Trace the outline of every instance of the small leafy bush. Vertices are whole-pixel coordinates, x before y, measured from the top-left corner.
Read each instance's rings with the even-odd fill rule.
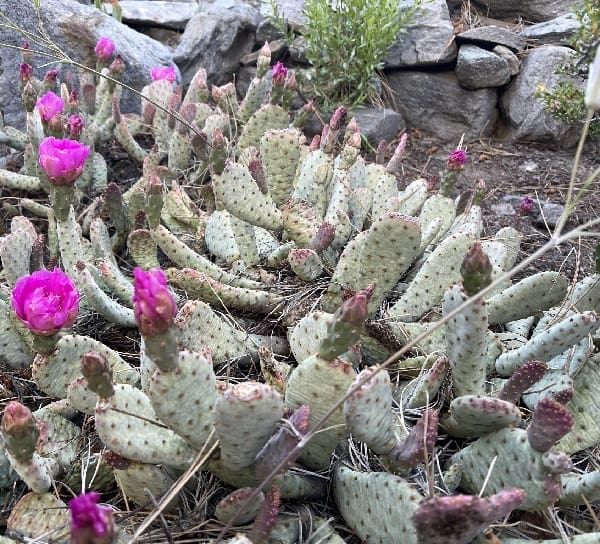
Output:
[[[303,80],[306,90],[320,98],[326,106],[334,107],[340,104],[354,105],[378,99],[378,71],[383,67],[385,55],[394,44],[400,32],[404,30],[425,0],[416,0],[408,4],[394,0],[306,0],[304,8],[306,24],[302,31],[307,43],[305,54],[312,67]],[[284,15],[279,8],[277,0],[268,0],[272,10],[271,20],[291,44],[293,35],[288,31]]]
[[[583,81],[587,79],[589,65],[593,62],[596,47],[600,41],[600,3],[596,0],[584,0],[574,12],[581,26],[573,37],[570,44],[576,53],[572,61],[557,69],[557,73],[563,74],[571,78],[560,82],[552,91],[541,84],[536,91],[535,96],[543,101],[545,108],[554,118],[559,119],[567,123],[583,123],[586,115],[586,108],[584,102],[584,90],[575,83],[576,79]],[[591,136],[595,138],[600,137],[600,118],[595,118],[590,125],[589,131]]]
[[[373,99],[377,94],[377,73],[383,66],[385,55],[422,4],[422,0],[417,0],[409,6],[404,6],[397,0],[338,0],[334,2],[323,0],[306,0],[304,11],[307,21],[305,36],[307,43],[306,55],[313,68],[309,75],[314,92],[328,104],[346,103],[357,104]]]

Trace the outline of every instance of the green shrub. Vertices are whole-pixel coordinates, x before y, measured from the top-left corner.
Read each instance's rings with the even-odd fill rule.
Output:
[[[306,91],[316,95],[327,106],[335,107],[340,104],[354,105],[378,99],[378,71],[383,67],[385,55],[394,44],[400,32],[404,30],[425,0],[416,0],[409,4],[395,0],[306,0],[304,11],[306,23],[302,31],[306,40],[306,56],[312,67],[302,80]],[[285,18],[279,9],[276,0],[269,0],[272,10],[271,20],[290,41],[290,34],[286,30]]]

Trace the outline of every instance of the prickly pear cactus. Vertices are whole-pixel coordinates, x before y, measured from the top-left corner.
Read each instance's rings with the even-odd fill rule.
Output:
[[[191,539],[201,541],[339,543],[354,537],[373,543],[425,544],[478,542],[490,527],[510,515],[516,524],[548,509],[577,543],[598,540],[571,512],[600,498],[600,480],[593,454],[600,441],[599,354],[600,269],[573,282],[558,271],[539,272],[513,281],[508,273],[518,261],[523,237],[514,226],[483,234],[480,185],[455,200],[453,190],[467,158],[462,146],[451,154],[440,184],[399,176],[408,136],[403,135],[388,161],[386,142],[379,145],[374,164],[361,154],[361,128],[344,107],[337,108],[320,134],[309,141],[301,130],[314,110],[312,102],[293,112],[297,77],[279,62],[272,68],[268,44],[258,52],[257,71],[244,97],[238,97],[232,84],[209,88],[204,69],[198,70],[185,93],[168,67],[157,68],[143,91],[139,113],[120,112],[121,78],[126,67],[105,41],[98,45],[98,69],[59,81],[52,71],[42,81],[33,75],[34,53],[25,47],[19,74],[27,117],[26,131],[0,126],[0,142],[19,150],[20,172],[0,170],[0,186],[17,196],[9,229],[0,236],[0,359],[7,398],[34,399],[35,410],[11,400],[3,411],[0,439],[0,495],[11,503],[7,526],[15,537],[60,542],[120,542],[129,523],[152,524],[175,535],[193,497],[203,497],[202,513],[220,525],[199,524]],[[108,166],[100,151],[117,148],[139,166],[132,182],[108,183]],[[80,537],[81,521],[66,507],[72,493],[81,494],[103,527],[85,527],[94,534]],[[130,503],[167,514],[158,522],[125,515]],[[110,512],[82,493],[98,489],[116,509]],[[39,284],[40,275],[52,271],[63,279]],[[114,517],[122,536],[108,523]]]

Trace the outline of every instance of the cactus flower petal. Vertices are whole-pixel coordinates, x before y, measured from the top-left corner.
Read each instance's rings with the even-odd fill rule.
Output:
[[[38,271],[28,276],[21,277],[16,283],[12,293],[12,306],[18,318],[35,334],[45,336],[51,336],[63,328],[68,328],[72,326],[78,314],[80,295],[70,277],[56,267],[52,272],[45,270]]]
[[[37,100],[36,105],[42,119],[46,123],[56,115],[62,113],[64,109],[64,100],[53,92],[49,91]]]
[[[172,67],[159,66],[152,69],[150,74],[154,82],[160,80],[165,79],[171,82],[176,82],[177,76],[174,68]]]
[[[55,187],[56,186],[65,186],[70,185],[75,182],[82,172],[86,161],[90,153],[90,147],[71,139],[59,139],[52,137],[47,137],[40,143],[39,150],[39,164]]]
[[[112,509],[108,506],[98,505],[100,493],[93,491],[81,495],[69,501],[69,507],[71,514],[71,521],[72,543],[106,542],[107,544],[114,541],[117,530],[112,515]]]

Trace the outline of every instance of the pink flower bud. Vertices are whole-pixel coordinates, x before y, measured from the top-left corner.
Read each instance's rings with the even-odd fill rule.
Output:
[[[21,62],[19,68],[19,81],[23,85],[29,81],[33,73],[33,67],[29,64],[25,62]]]
[[[13,437],[21,437],[37,431],[37,425],[31,411],[24,405],[16,401],[12,401],[7,404],[2,417],[2,430],[7,434]]]
[[[62,138],[64,134],[63,118],[61,114],[55,114],[47,123],[47,129],[48,134],[58,138]]]
[[[70,277],[57,267],[52,272],[45,270],[38,271],[18,279],[13,289],[11,299],[12,307],[20,321],[35,334],[43,336],[51,336],[63,328],[68,328],[72,326],[78,314],[80,295]]]
[[[123,73],[125,69],[125,64],[121,56],[117,55],[110,65],[109,70],[111,77],[118,79]]]
[[[89,155],[90,151],[89,147],[74,140],[68,139],[59,139],[52,137],[47,137],[40,143],[39,150],[39,164],[55,187],[56,186],[63,186],[72,184],[81,175],[85,163]]]
[[[104,37],[100,37],[94,50],[99,61],[104,62],[108,61],[114,53],[115,49],[115,45],[113,41],[108,38]]]
[[[38,110],[43,121],[47,123],[54,116],[63,112],[64,108],[64,100],[53,92],[49,91],[36,101],[36,107]]]
[[[343,106],[339,106],[334,112],[331,118],[329,123],[330,129],[336,131],[340,130],[347,116],[347,109]]]
[[[108,544],[115,541],[117,534],[117,529],[113,517],[113,513],[110,507],[97,504],[100,498],[100,493],[93,491],[81,495],[69,501],[69,507],[71,514],[71,544]]]
[[[166,276],[161,269],[152,269],[146,272],[137,266],[134,270],[134,291],[133,300],[135,317],[140,331],[144,336],[153,336],[164,333],[173,325],[175,316],[177,312],[177,306],[167,286]]]
[[[37,94],[30,80],[25,84],[22,92],[22,96],[24,107],[27,112],[33,112],[35,108],[37,101]]]
[[[287,90],[292,91],[296,91],[298,87],[297,78],[296,80],[295,72],[291,72],[288,77],[286,86]]]
[[[337,313],[342,321],[360,326],[364,323],[368,315],[368,303],[373,293],[374,285],[370,284],[366,289],[355,293],[352,297],[344,301]]]
[[[156,81],[165,79],[172,83],[176,81],[177,77],[174,67],[168,66],[170,67],[160,66],[152,69],[150,74],[153,81]]]
[[[275,65],[273,66],[272,71],[273,84],[279,86],[283,86],[285,83],[288,74],[288,70],[281,61],[277,61]]]
[[[26,40],[22,40],[22,58],[23,62],[33,65],[33,55],[30,49],[30,45],[28,41]]]
[[[56,81],[60,73],[60,69],[51,69],[45,73],[43,80],[44,82],[54,84]]]
[[[476,242],[468,251],[461,265],[460,271],[462,276],[462,280],[463,287],[467,294],[474,295],[490,284],[492,273],[492,266],[488,256],[483,250],[480,243]]]
[[[461,149],[455,149],[449,156],[447,162],[447,170],[463,170],[465,165],[467,161],[467,154],[465,150]]]
[[[69,134],[69,137],[74,140],[78,140],[80,138],[82,130],[84,126],[84,121],[77,115],[71,115],[68,120],[65,127]]]
[[[522,201],[520,205],[519,212],[522,215],[526,215],[530,213],[533,209],[534,207],[534,202],[531,198],[525,197]]]
[[[77,89],[72,89],[69,95],[68,104],[70,108],[75,109],[77,108],[79,104],[78,97],[79,93],[78,93]]]

